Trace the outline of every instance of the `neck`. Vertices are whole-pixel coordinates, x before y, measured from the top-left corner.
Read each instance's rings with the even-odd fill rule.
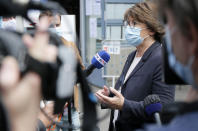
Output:
[[[150,37],[146,38],[143,42],[143,43],[136,47],[137,49],[136,53],[136,57],[142,57],[145,52],[155,41],[152,37]]]

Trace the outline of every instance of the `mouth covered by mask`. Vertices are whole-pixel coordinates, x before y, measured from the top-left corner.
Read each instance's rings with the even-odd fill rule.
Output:
[[[191,85],[195,88],[197,88],[196,83],[195,84],[193,73],[191,68],[194,61],[194,56],[191,56],[188,60],[187,64],[185,64],[185,65],[179,62],[176,58],[175,54],[173,52],[171,44],[171,33],[172,33],[168,28],[166,25],[166,33],[165,38],[167,47],[168,59],[169,66],[173,69],[178,76],[183,79],[186,83]]]
[[[150,36],[148,36],[144,38],[143,39],[140,35],[141,30],[145,29],[147,28],[140,29],[142,28],[137,27],[133,27],[127,26],[125,30],[125,37],[128,43],[133,46],[137,47],[138,46],[142,43],[143,43],[144,39],[146,39],[148,37]]]

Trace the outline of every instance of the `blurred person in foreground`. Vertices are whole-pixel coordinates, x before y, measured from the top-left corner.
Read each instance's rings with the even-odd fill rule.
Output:
[[[188,93],[186,100],[186,105],[178,111],[178,115],[167,125],[160,127],[153,126],[149,126],[144,130],[151,131],[197,131],[198,129],[198,71],[198,15],[198,0],[159,0],[159,8],[161,12],[161,15],[166,25],[166,41],[169,65],[177,74],[179,76],[188,84],[192,85],[192,87]]]
[[[35,131],[37,126],[37,119],[39,111],[39,104],[42,96],[41,91],[41,79],[39,75],[35,73],[31,72],[27,73],[23,78],[20,77],[20,73],[17,61],[14,57],[8,57],[4,58],[0,70],[0,83],[1,95],[2,101],[5,106],[10,124],[10,129],[16,131]],[[44,62],[54,62],[56,58],[57,54],[57,50],[55,46],[49,44],[49,37],[46,31],[49,25],[47,23],[45,18],[41,20],[41,25],[37,31],[34,37],[27,35],[23,35],[23,39],[28,48],[29,55],[38,60]]]
[[[39,16],[39,22],[43,17],[47,17],[48,23],[52,26],[50,26],[53,32],[60,36],[61,39],[64,45],[73,49],[74,49],[76,56],[77,59],[81,66],[81,70],[82,68],[84,70],[85,68],[83,64],[82,59],[80,55],[79,51],[75,43],[68,41],[61,36],[61,33],[57,32],[56,28],[61,27],[61,15],[59,14],[52,15],[54,14],[50,11],[43,11]],[[72,99],[71,100],[72,124],[77,127],[80,127],[79,109],[79,89],[77,85],[75,85],[74,88],[74,94]],[[60,130],[58,129],[60,128],[55,125],[51,125],[52,123],[53,122],[49,120],[41,113],[40,112],[39,118],[41,118],[40,120],[44,123],[45,127],[49,129],[47,130]],[[61,123],[68,123],[68,103],[66,103],[64,109],[63,113],[58,114],[56,120]],[[54,109],[52,108],[46,104],[47,107],[43,109],[47,110],[45,111],[52,110]],[[49,115],[54,118],[55,116],[48,112]],[[78,131],[79,129],[80,128],[76,128],[75,131]],[[61,129],[64,130],[64,131],[69,129]]]
[[[146,114],[144,110],[144,103],[143,105],[144,98],[151,94],[155,94],[159,96],[162,104],[166,104],[174,101],[175,87],[169,86],[162,82],[162,44],[160,43],[164,34],[164,29],[162,25],[161,25],[152,9],[153,5],[150,3],[144,2],[136,4],[130,8],[125,12],[124,19],[127,25],[125,31],[125,36],[128,43],[129,44],[136,47],[136,50],[130,53],[124,66],[122,73],[119,78],[114,88],[110,88],[110,91],[105,85],[104,89],[100,90],[95,93],[100,102],[106,105],[112,109],[110,121],[109,131],[131,131],[142,127],[143,124],[146,123],[154,122],[152,118],[149,118]]]
[[[80,125],[79,106],[79,89],[78,85],[75,85],[74,87],[74,91],[73,98],[71,100],[71,111],[72,125],[77,128],[74,128],[73,131],[80,131],[80,127],[81,123]],[[62,37],[61,38],[62,42],[63,40],[64,45],[70,48],[74,49],[76,56],[77,59],[81,66],[82,67],[80,68],[84,70],[85,68],[83,64],[82,59],[78,50],[77,46],[74,44],[76,43],[70,42],[66,40]],[[64,109],[63,113],[61,113],[57,116],[56,120],[62,124],[64,123],[68,123],[68,103],[66,103]],[[48,130],[53,131],[58,131],[61,129],[55,125],[52,125],[52,126],[48,128]],[[68,131],[68,129],[63,128],[62,130],[64,131]],[[50,123],[49,121],[48,123]]]

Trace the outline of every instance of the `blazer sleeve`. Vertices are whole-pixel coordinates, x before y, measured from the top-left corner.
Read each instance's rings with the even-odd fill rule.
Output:
[[[161,66],[157,66],[155,71],[153,75],[153,79],[152,94],[157,94],[160,98],[162,104],[166,104],[174,101],[175,91],[175,86],[168,85],[163,82],[162,81],[162,66],[160,65]]]
[[[144,111],[144,106],[143,101],[138,102],[131,100],[129,100],[125,98],[124,103],[122,110],[122,112],[128,113],[129,114],[133,114],[133,116],[135,116],[140,119],[143,118],[141,119],[146,119],[147,117]]]
[[[174,101],[174,97],[175,89],[173,86],[166,85],[166,84],[162,82],[162,67],[160,63],[159,65],[157,65],[153,73],[152,84],[151,90],[151,94],[155,94],[159,96],[162,104],[166,104]],[[122,112],[127,112],[140,119],[148,119],[147,115],[145,114],[143,101],[138,102],[131,100],[127,100],[125,97],[124,104],[122,110]]]

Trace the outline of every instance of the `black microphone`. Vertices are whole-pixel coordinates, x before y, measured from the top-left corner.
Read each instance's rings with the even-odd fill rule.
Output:
[[[84,70],[86,77],[90,75],[96,67],[92,64],[90,65],[89,65],[85,71]]]
[[[105,64],[108,63],[109,59],[110,61],[110,55],[105,51],[103,50],[99,52],[92,58],[91,65],[89,65],[87,69],[84,70],[85,74],[86,77],[90,75],[93,71],[93,70],[97,68],[98,69],[102,69],[100,68],[104,67]]]
[[[154,116],[155,119],[157,124],[158,125],[160,126],[161,125],[161,121],[160,117],[159,112],[161,112],[162,108],[162,104],[160,103],[160,99],[158,95],[153,95],[155,94],[147,96],[144,100],[144,105],[145,111],[148,116]]]

